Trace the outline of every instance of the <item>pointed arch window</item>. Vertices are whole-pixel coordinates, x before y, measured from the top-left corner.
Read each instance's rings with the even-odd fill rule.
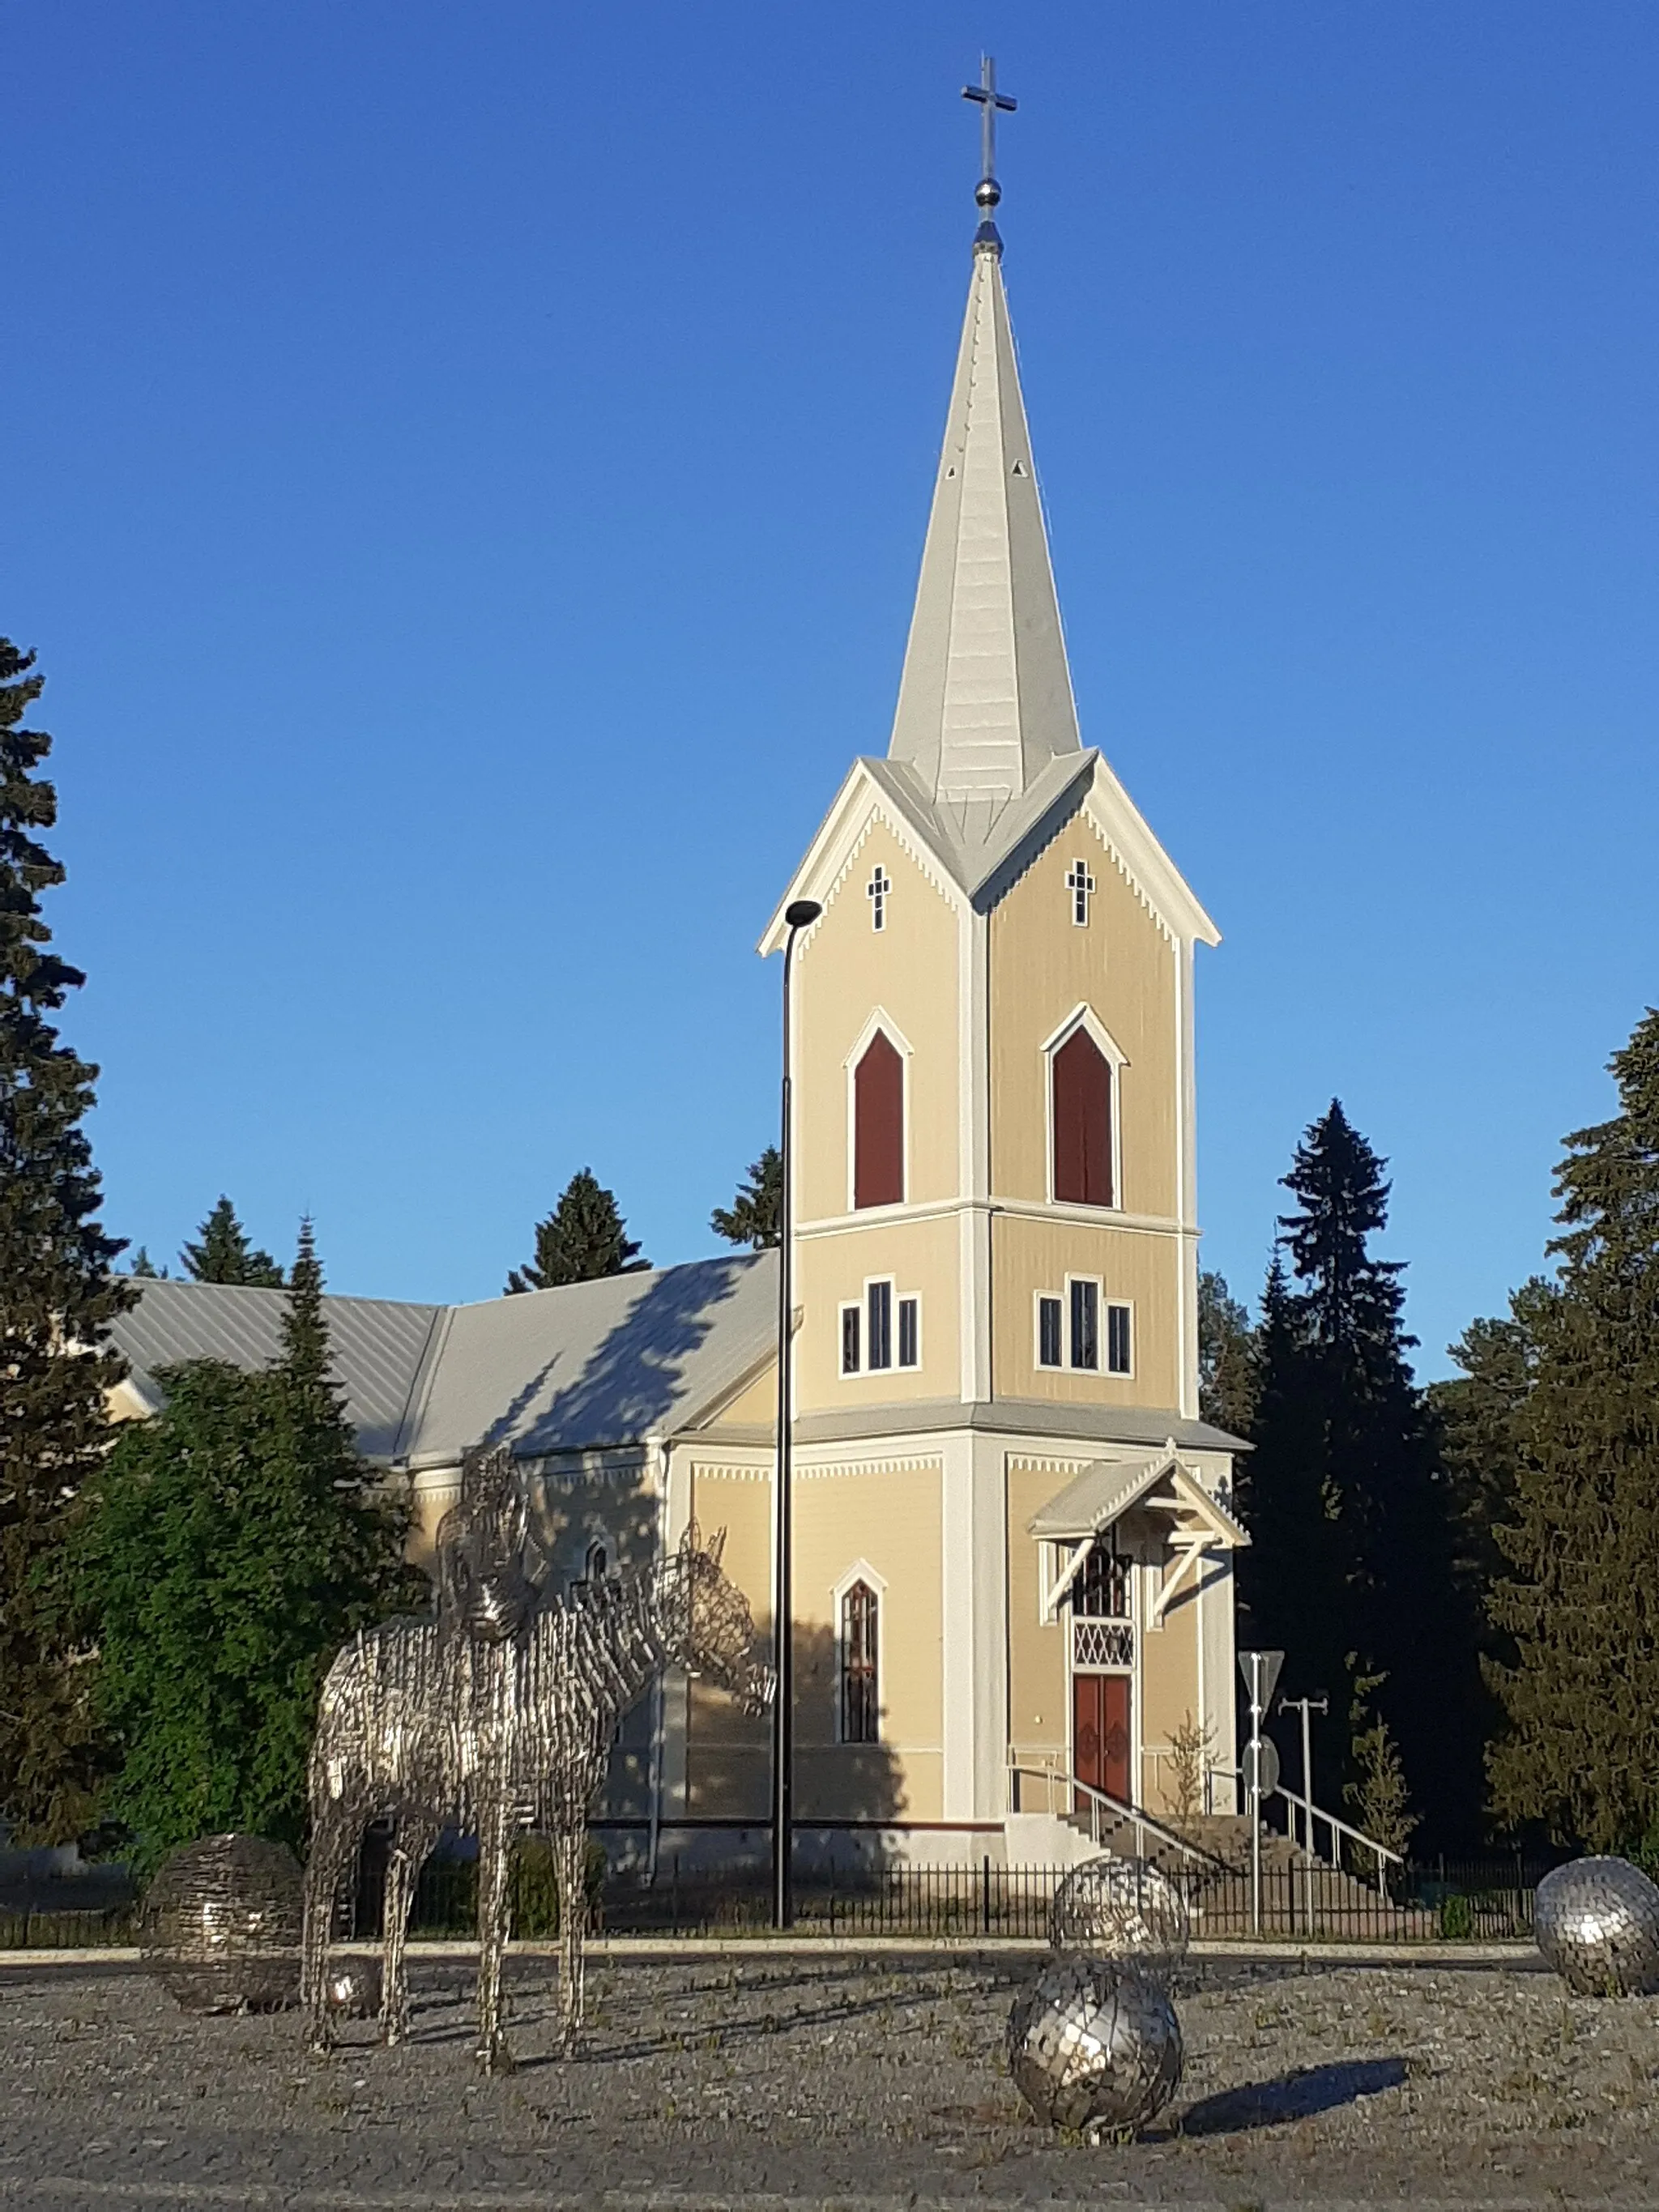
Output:
[[[1054,1199],[1060,1201],[1110,1207],[1117,1204],[1114,1156],[1116,1070],[1085,1026],[1079,1024],[1051,1054],[1051,1123]]]
[[[885,1032],[877,1030],[857,1063],[854,1075],[854,1206],[855,1209],[902,1203],[904,1196],[904,1060]]]
[[[842,1594],[839,1620],[841,1741],[852,1745],[879,1741],[878,1596],[870,1583],[860,1578],[852,1583]]]

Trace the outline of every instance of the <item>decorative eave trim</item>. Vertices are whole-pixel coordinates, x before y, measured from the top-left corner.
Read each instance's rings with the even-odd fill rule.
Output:
[[[902,851],[953,910],[967,904],[966,894],[887,799],[862,759],[855,761],[767,925],[757,948],[763,957],[782,950],[788,933],[783,917],[788,905],[799,897],[817,897],[827,908],[842,888],[878,818]],[[805,934],[809,938],[817,925],[813,924]]]
[[[1097,755],[1083,805],[1121,873],[1172,937],[1188,938],[1214,947],[1221,941],[1218,929],[1177,869],[1103,755]]]

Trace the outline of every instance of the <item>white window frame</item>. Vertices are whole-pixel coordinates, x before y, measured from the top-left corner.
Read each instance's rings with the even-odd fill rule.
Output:
[[[618,1560],[616,1545],[609,1528],[604,1524],[590,1524],[586,1529],[582,1545],[580,1572],[569,1577],[568,1587],[571,1591],[592,1585],[592,1562],[594,1551],[602,1547],[606,1554],[606,1578],[617,1571]]]
[[[879,1005],[871,1013],[844,1061],[845,1106],[846,1212],[863,1218],[890,1218],[908,1203],[912,1187],[910,1143],[914,1050],[905,1035]],[[903,1195],[899,1201],[860,1209],[856,1205],[856,1070],[866,1050],[878,1030],[899,1053],[903,1065],[902,1093],[901,1176]]]
[[[896,1317],[897,1295],[895,1279],[891,1274],[883,1273],[865,1278],[864,1285],[864,1370],[866,1374],[884,1376],[896,1371]],[[884,1285],[889,1294],[888,1328],[890,1357],[886,1364],[878,1368],[871,1358],[872,1333],[870,1322],[870,1295],[872,1288]]]
[[[1065,1358],[1066,1322],[1066,1296],[1050,1290],[1040,1289],[1033,1292],[1033,1352],[1034,1367],[1040,1373],[1061,1373],[1066,1370]],[[1042,1306],[1045,1301],[1052,1301],[1060,1306],[1060,1360],[1053,1364],[1045,1362],[1042,1356]]]
[[[865,1277],[859,1298],[840,1300],[837,1304],[835,1354],[838,1374],[842,1381],[921,1371],[925,1361],[922,1332],[922,1299],[919,1291],[901,1291],[893,1274],[884,1273]],[[890,1323],[892,1358],[886,1367],[873,1367],[870,1359],[869,1297],[872,1286],[885,1283],[891,1295]],[[916,1312],[916,1359],[908,1366],[901,1361],[900,1306],[908,1300],[915,1303]],[[849,1311],[859,1316],[860,1364],[851,1370],[842,1364],[844,1317]]]
[[[1066,1372],[1099,1378],[1109,1372],[1103,1364],[1106,1350],[1104,1327],[1105,1297],[1103,1279],[1097,1275],[1079,1272],[1066,1273],[1064,1279],[1064,1291],[1062,1297],[1062,1335]],[[1096,1290],[1097,1337],[1097,1363],[1093,1368],[1079,1365],[1073,1358],[1072,1301],[1073,1285],[1079,1283],[1091,1284]]]
[[[842,1300],[837,1308],[836,1353],[838,1372],[844,1380],[854,1379],[865,1372],[865,1337],[866,1328],[864,1303],[860,1300]],[[844,1363],[844,1337],[845,1316],[849,1311],[857,1316],[859,1323],[859,1363],[849,1368]]]
[[[1134,1302],[1122,1297],[1105,1297],[1103,1293],[1101,1310],[1101,1337],[1103,1364],[1098,1371],[1106,1378],[1120,1381],[1133,1380],[1136,1372],[1138,1338]],[[1130,1360],[1127,1368],[1116,1369],[1109,1365],[1110,1346],[1110,1314],[1115,1308],[1128,1315]]]
[[[886,923],[886,902],[895,887],[883,861],[878,860],[874,865],[866,893],[870,906],[872,932],[876,933],[884,933]]]
[[[1046,1158],[1046,1188],[1049,1204],[1078,1205],[1079,1211],[1091,1215],[1124,1212],[1122,1178],[1122,1128],[1124,1115],[1124,1072],[1132,1065],[1089,1004],[1081,1001],[1042,1045]],[[1055,1054],[1079,1030],[1085,1030],[1107,1060],[1112,1071],[1111,1149],[1112,1204],[1104,1207],[1055,1199],[1053,1064]],[[907,1082],[906,1103],[908,1115],[908,1092]]]
[[[889,1599],[887,1582],[865,1559],[861,1558],[847,1569],[830,1590],[834,1641],[834,1741],[854,1750],[876,1748],[887,1743],[885,1691],[887,1681],[886,1647]],[[878,1601],[876,1659],[878,1733],[874,1743],[851,1743],[845,1735],[843,1690],[846,1649],[842,1632],[842,1601],[854,1585],[861,1581],[871,1589]]]
[[[923,1364],[922,1334],[922,1301],[919,1291],[900,1292],[896,1286],[894,1295],[894,1370],[912,1373],[920,1371]],[[902,1307],[907,1303],[914,1305],[915,1315],[915,1358],[908,1364],[902,1358]]]
[[[1068,866],[1064,882],[1073,926],[1087,928],[1091,921],[1091,902],[1096,895],[1097,885],[1085,856],[1078,854]],[[1077,885],[1073,882],[1074,872],[1081,871],[1085,885]],[[1079,916],[1077,907],[1079,892],[1083,900],[1084,912]]]

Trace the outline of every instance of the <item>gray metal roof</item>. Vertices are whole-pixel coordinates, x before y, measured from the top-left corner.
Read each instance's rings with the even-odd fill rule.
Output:
[[[288,1301],[283,1291],[147,1279],[136,1307],[112,1324],[112,1340],[131,1364],[132,1382],[148,1405],[159,1407],[164,1394],[155,1378],[159,1370],[188,1360],[213,1358],[247,1370],[269,1365],[281,1355],[281,1323]],[[439,1306],[331,1296],[325,1300],[335,1373],[362,1452],[372,1457],[390,1457],[424,1352],[444,1310]]]
[[[375,1459],[447,1464],[485,1435],[510,1442],[524,1455],[600,1445],[625,1445],[675,1430],[738,1383],[767,1354],[775,1328],[775,1255],[738,1255],[456,1307],[332,1297],[324,1300],[336,1371],[362,1451]],[[191,1358],[213,1358],[252,1370],[280,1356],[283,1291],[145,1279],[137,1305],[111,1329],[140,1396],[152,1408],[162,1401],[158,1372]]]
[[[738,1255],[452,1309],[428,1384],[416,1406],[398,1451],[412,1462],[453,1456],[483,1435],[511,1443],[522,1455],[635,1442],[674,1431],[742,1379],[771,1347],[776,1331],[776,1255]]]

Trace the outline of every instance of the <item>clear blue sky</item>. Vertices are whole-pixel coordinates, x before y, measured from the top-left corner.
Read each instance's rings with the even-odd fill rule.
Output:
[[[94,1134],[113,1227],[167,1259],[222,1188],[278,1250],[312,1210],[335,1288],[416,1297],[493,1295],[568,1174],[591,1163],[659,1262],[709,1249],[707,1218],[772,1129],[776,972],[753,955],[757,932],[853,755],[884,748],[967,274],[977,138],[958,91],[988,44],[1021,110],[1003,129],[1006,266],[1083,718],[1225,933],[1200,965],[1201,1192],[1207,1261],[1255,1293],[1297,1132],[1335,1094],[1393,1165],[1393,1226],[1425,1360],[1539,1263],[1560,1133],[1609,1109],[1605,1060],[1656,995],[1658,9],[1508,0],[778,7],[81,0],[8,9],[0,628],[41,651],[71,882],[52,908],[61,948],[90,973],[69,1031],[104,1067]]]

